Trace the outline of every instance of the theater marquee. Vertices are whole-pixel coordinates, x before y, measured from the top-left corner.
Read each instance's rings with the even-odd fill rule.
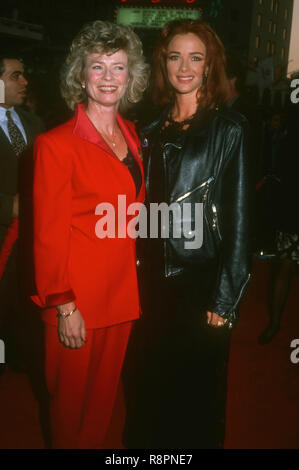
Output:
[[[201,10],[199,9],[184,8],[180,9],[172,8],[143,8],[119,7],[117,10],[116,20],[117,24],[127,25],[133,28],[140,28],[161,29],[168,22],[175,19],[194,19],[196,20],[201,18]]]

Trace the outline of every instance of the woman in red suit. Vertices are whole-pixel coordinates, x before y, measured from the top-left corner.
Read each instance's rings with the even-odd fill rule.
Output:
[[[139,317],[140,310],[137,284],[135,246],[134,238],[126,233],[128,218],[126,210],[130,204],[143,201],[144,193],[143,174],[139,142],[133,124],[122,118],[118,111],[139,100],[147,84],[147,67],[144,62],[141,43],[137,36],[128,28],[96,20],[84,28],[73,41],[63,74],[62,93],[68,105],[75,110],[75,115],[70,121],[40,136],[35,145],[34,182],[34,254],[36,294],[32,299],[41,307],[45,328],[46,354],[46,377],[50,398],[52,444],[53,448],[101,448],[108,428],[132,322]],[[107,211],[101,209],[103,203],[115,209],[115,220],[107,220]],[[115,236],[106,227],[115,225]]]

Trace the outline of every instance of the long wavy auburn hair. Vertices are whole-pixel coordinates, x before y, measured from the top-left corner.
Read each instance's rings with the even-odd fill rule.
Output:
[[[196,35],[204,44],[206,48],[206,54],[205,65],[208,69],[207,77],[198,91],[198,104],[200,109],[211,109],[228,101],[229,82],[226,73],[226,59],[224,46],[215,31],[205,22],[198,20],[192,20],[184,19],[182,20],[174,20],[165,25],[153,55],[153,64],[150,88],[151,95],[154,101],[157,105],[173,104],[175,97],[175,91],[170,83],[168,79],[166,63],[168,46],[171,40],[177,35],[182,35],[192,33]]]

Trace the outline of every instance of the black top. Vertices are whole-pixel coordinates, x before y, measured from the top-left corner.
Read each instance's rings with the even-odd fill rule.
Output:
[[[159,138],[160,153],[155,156],[159,158],[153,158],[150,166],[149,185],[148,203],[153,203],[170,202],[165,199],[165,180],[168,176],[164,169],[163,160],[163,148],[166,143],[174,143],[177,139],[179,137],[187,133],[188,128],[190,127],[184,128],[174,121],[171,121],[167,119],[165,124],[161,127]],[[158,238],[151,238],[148,244],[150,263],[155,276],[164,277],[164,255],[163,240],[161,236],[161,219],[159,216],[158,225]]]
[[[165,178],[168,175],[164,175],[163,158],[163,148],[166,143],[174,143],[177,139],[179,137],[186,134],[193,120],[193,116],[192,119],[187,120],[182,123],[171,120],[167,118],[165,123],[161,129],[159,139],[159,143],[161,150],[159,158],[153,159],[151,166],[149,181],[150,186],[149,191],[150,202],[154,202],[158,203],[165,202],[164,185]]]
[[[141,188],[142,182],[142,175],[139,166],[134,157],[129,149],[127,155],[122,161],[123,164],[127,166],[127,167],[130,172],[135,184],[136,190],[136,197],[137,197]]]

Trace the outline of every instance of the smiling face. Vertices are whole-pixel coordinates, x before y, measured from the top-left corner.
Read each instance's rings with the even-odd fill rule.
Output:
[[[176,93],[181,94],[194,94],[196,99],[197,90],[201,87],[203,79],[203,75],[207,73],[206,60],[206,48],[203,42],[193,33],[188,33],[186,34],[179,34],[173,37],[168,46],[167,51],[166,65],[169,82],[173,87]]]
[[[0,105],[6,108],[13,106],[22,105],[25,99],[27,86],[28,83],[24,76],[24,69],[22,65],[18,60],[14,59],[4,59],[4,71],[0,79],[3,80],[5,88],[5,103]]]
[[[125,94],[128,83],[129,76],[128,73],[128,58],[126,52],[122,50],[120,50],[112,54],[102,54],[94,53],[87,56],[85,65],[84,76],[85,77],[82,83],[85,88],[88,98],[88,104],[95,103],[104,106],[114,106],[118,108],[121,99]]]

